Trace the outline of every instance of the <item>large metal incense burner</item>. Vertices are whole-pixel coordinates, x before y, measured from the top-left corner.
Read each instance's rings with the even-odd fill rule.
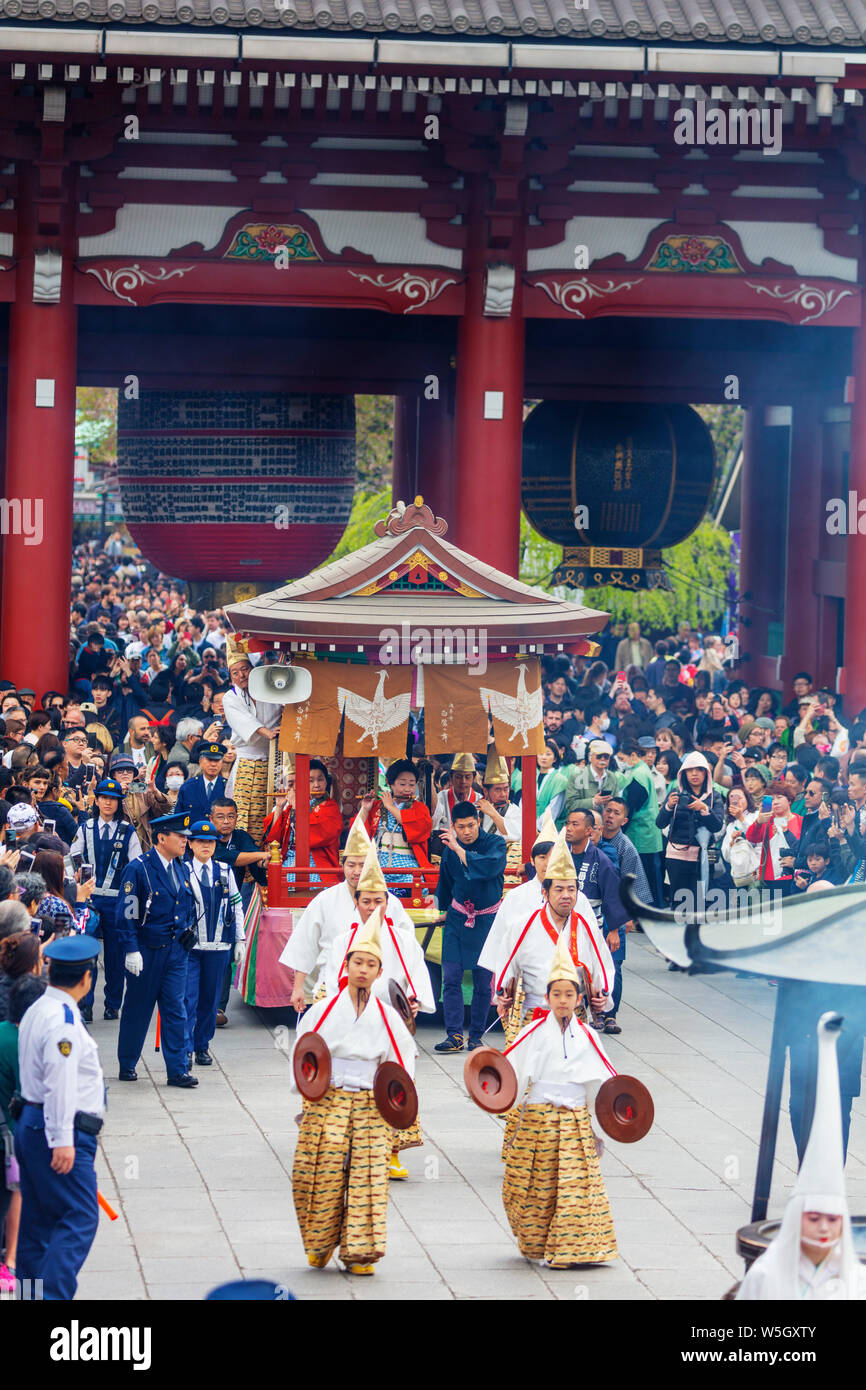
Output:
[[[762,1253],[777,1232],[779,1221],[767,1218],[787,1054],[791,1060],[791,1107],[800,1113],[799,1133],[808,1136],[814,1111],[817,1070],[817,1021],[825,1011],[834,1010],[845,1018],[838,1046],[842,1090],[858,1094],[866,1025],[866,886],[858,884],[783,899],[756,901],[741,912],[704,916],[661,910],[640,901],[634,895],[634,878],[625,876],[620,893],[634,920],[640,923],[653,947],[690,973],[734,971],[778,981],[778,986],[750,1224],[737,1231],[737,1249],[748,1266]],[[851,1215],[859,1258],[866,1263],[866,1215]]]

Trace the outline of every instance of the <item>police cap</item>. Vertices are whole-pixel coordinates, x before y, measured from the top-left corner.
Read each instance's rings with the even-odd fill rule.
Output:
[[[176,813],[158,817],[151,820],[149,824],[155,840],[158,833],[170,833],[175,832],[188,835],[190,827],[190,815]]]
[[[118,782],[111,778],[106,778],[98,783],[94,795],[97,797],[103,796],[116,798],[121,801],[124,797],[124,793],[122,788]]]
[[[219,833],[213,823],[206,819],[197,821],[190,826],[188,838],[191,840],[216,840],[220,838]]]
[[[71,963],[82,963],[95,960],[99,951],[99,945],[95,938],[85,933],[76,933],[51,942],[43,948],[43,954],[47,959]]]
[[[200,760],[202,757],[223,759],[227,751],[226,746],[218,742],[216,743],[206,743],[199,746],[198,751],[198,756]]]

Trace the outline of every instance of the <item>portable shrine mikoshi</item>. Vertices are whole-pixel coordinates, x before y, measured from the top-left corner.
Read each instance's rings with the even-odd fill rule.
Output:
[[[634,920],[639,921],[652,945],[680,967],[693,972],[729,970],[778,981],[751,1220],[736,1233],[737,1250],[748,1267],[766,1248],[778,1230],[779,1220],[767,1218],[787,1057],[790,1053],[792,1076],[792,1110],[798,1110],[802,1145],[812,1126],[817,1078],[817,1023],[822,1014],[832,1009],[845,1018],[839,1041],[839,1064],[842,1090],[858,1094],[866,1018],[866,886],[856,884],[779,900],[756,900],[747,910],[704,919],[660,910],[639,901],[633,894],[634,879],[626,875],[621,886],[622,898]],[[851,1217],[859,1259],[866,1262],[866,1215]]]
[[[229,621],[250,652],[268,653],[265,663],[288,662],[280,696],[276,680],[267,681],[267,698],[285,704],[278,747],[295,758],[295,865],[288,871],[276,855],[268,870],[268,909],[298,909],[318,890],[340,880],[341,869],[310,862],[309,761],[313,755],[337,760],[345,826],[354,817],[361,794],[376,790],[381,760],[445,754],[488,747],[490,720],[499,753],[509,760],[522,759],[522,870],[536,835],[536,754],[544,748],[540,656],[545,652],[593,655],[598,648],[587,638],[605,627],[609,615],[566,601],[514,579],[445,541],[447,524],[417,497],[411,505],[399,504],[375,526],[376,539],[359,550],[281,588],[225,608]],[[434,889],[439,870],[419,865],[411,871],[411,913],[417,924],[436,924],[439,914],[424,901]],[[384,866],[387,880],[406,882],[407,870]],[[423,743],[412,739],[423,711]]]

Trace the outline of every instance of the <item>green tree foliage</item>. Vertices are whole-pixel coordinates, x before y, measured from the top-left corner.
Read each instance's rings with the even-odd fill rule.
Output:
[[[673,592],[644,591],[634,594],[610,587],[586,589],[582,600],[587,606],[611,613],[611,621],[639,620],[645,629],[654,631],[675,628],[679,622],[688,621],[695,627],[705,630],[716,627],[725,608],[727,577],[731,567],[730,536],[727,531],[705,520],[684,542],[663,552],[663,561],[673,585]]]
[[[329,558],[323,563],[327,564],[351,554],[376,539],[373,528],[376,521],[386,516],[391,508],[391,493],[390,486],[375,493],[364,493],[360,489],[356,490],[350,519],[340,542]]]
[[[743,412],[741,406],[731,403],[695,406],[697,413],[703,418],[711,433],[715,449],[715,476],[709,509],[714,513],[719,503],[722,489],[741,446],[743,430]]]
[[[356,465],[356,494],[370,495],[377,494],[390,487],[392,470],[394,400],[391,396],[368,395],[356,395],[355,399],[357,460]]]
[[[117,390],[112,388],[83,387],[76,390],[76,414],[75,437],[76,446],[88,450],[91,464],[110,464],[115,462],[117,455]]]

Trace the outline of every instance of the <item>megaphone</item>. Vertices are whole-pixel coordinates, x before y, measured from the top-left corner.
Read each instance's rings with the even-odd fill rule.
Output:
[[[312,689],[312,677],[308,669],[284,664],[258,665],[252,669],[249,679],[248,686],[251,695],[255,699],[278,704],[298,703],[308,698]]]

